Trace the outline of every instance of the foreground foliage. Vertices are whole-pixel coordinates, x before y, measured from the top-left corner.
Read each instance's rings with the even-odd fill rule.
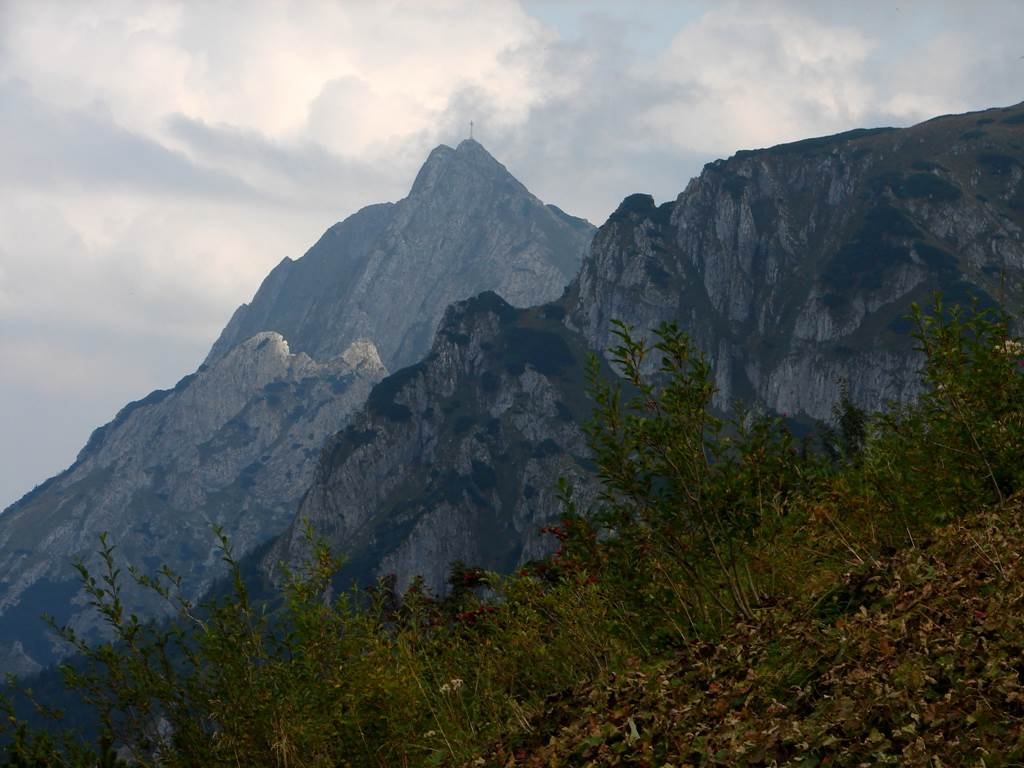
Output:
[[[940,765],[1011,766],[1024,762],[1024,666],[1021,643],[1024,638],[1024,500],[1018,498],[1005,506],[941,528],[917,546],[871,562],[842,576],[830,590],[782,600],[757,621],[741,624],[718,639],[693,641],[671,657],[625,665],[615,672],[553,695],[520,733],[494,747],[482,764],[538,766],[559,765]]]
[[[650,347],[621,326],[613,356],[629,392],[591,375],[595,414],[587,429],[603,493],[592,509],[578,510],[567,487],[565,520],[548,530],[560,547],[554,555],[507,578],[461,566],[453,569],[451,595],[438,601],[416,585],[399,597],[388,586],[331,597],[337,562],[320,546],[305,573],[286,578],[282,607],[271,616],[250,600],[226,540],[221,545],[235,576],[233,595],[200,608],[178,598],[174,574],[135,577],[174,605],[181,620],[171,626],[142,624],[121,607],[115,552],[103,542],[104,573],[81,572],[89,594],[117,640],[91,649],[66,628],[60,630],[85,658],[65,675],[98,715],[102,731],[100,748],[31,731],[12,716],[7,765],[114,765],[119,758],[146,766],[669,765],[1019,764],[1024,758],[1024,586],[1024,501],[1024,346],[1008,335],[1006,319],[936,307],[916,317],[926,388],[918,403],[868,418],[840,387],[834,423],[817,440],[795,438],[781,420],[735,410],[727,420],[714,415],[708,365],[679,331],[666,325]]]

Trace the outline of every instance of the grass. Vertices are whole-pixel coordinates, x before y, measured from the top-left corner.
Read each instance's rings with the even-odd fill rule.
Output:
[[[692,642],[673,654],[647,662],[639,661],[598,679],[584,682],[550,698],[519,733],[493,746],[480,764],[536,766],[561,765],[970,765],[1017,766],[1024,757],[1024,667],[1020,659],[1024,635],[1024,525],[1024,499],[1018,497],[935,530],[919,545],[857,565],[849,559],[850,571],[823,568],[815,588],[779,599],[770,611],[716,639]],[[859,596],[838,610],[822,610],[823,602],[842,589]],[[818,521],[808,520],[805,535],[819,541],[828,534]]]

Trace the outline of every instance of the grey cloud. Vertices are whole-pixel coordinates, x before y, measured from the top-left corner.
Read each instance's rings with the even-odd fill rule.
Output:
[[[59,109],[35,98],[26,82],[3,79],[0,83],[0,113],[5,117],[0,123],[0,163],[5,169],[0,184],[32,188],[69,184],[104,187],[119,187],[177,195],[227,197],[257,200],[261,196],[246,184],[226,173],[197,166],[184,155],[170,150],[153,140],[128,131],[118,126],[109,112],[99,103],[88,109]]]
[[[553,44],[542,53],[524,51],[507,54],[537,56],[537,78],[554,80],[569,73],[574,86],[563,93],[548,97],[530,110],[524,122],[510,126],[496,122],[498,109],[481,90],[463,89],[454,94],[444,115],[444,125],[452,132],[462,131],[470,118],[478,123],[480,140],[536,194],[574,214],[585,216],[600,225],[626,195],[636,192],[650,192],[659,202],[674,198],[711,157],[702,152],[682,150],[667,145],[644,124],[644,114],[652,107],[667,101],[688,102],[699,94],[694,84],[657,81],[634,72],[635,54],[616,35],[616,27],[604,17],[594,16],[586,20],[587,38]]]
[[[858,29],[870,38],[875,47],[860,74],[876,87],[881,100],[900,89],[923,96],[941,97],[954,112],[1015,104],[1024,98],[1024,65],[1021,32],[1024,28],[1024,3],[999,0],[979,4],[955,0],[913,1],[894,3],[889,0],[864,0],[855,4],[844,0],[777,0],[766,5],[784,12],[796,12],[820,22]],[[865,126],[907,124],[907,116],[877,104],[857,117]],[[930,110],[915,115],[917,120],[936,116]],[[948,47],[943,51],[934,47],[935,41],[944,41]]]
[[[31,370],[6,372],[13,378],[25,374],[22,380],[0,380],[0,421],[3,425],[3,459],[0,463],[0,510],[42,481],[68,467],[95,428],[109,421],[121,406],[157,388],[173,386],[185,368],[193,367],[205,352],[205,344],[169,340],[157,345],[148,337],[131,338],[116,332],[93,329],[80,333],[69,333],[67,324],[56,335],[44,329],[31,329],[5,321],[0,343],[7,365],[12,365],[9,343],[16,338],[21,355],[15,358],[18,363],[27,358],[35,362]]]
[[[288,177],[304,179],[326,175],[348,175],[355,169],[362,175],[368,175],[372,169],[366,166],[345,162],[317,144],[304,142],[297,148],[287,148],[266,138],[259,132],[226,125],[211,125],[178,113],[168,117],[166,124],[172,135],[186,143],[189,149],[205,157],[225,161],[253,161],[270,170]]]
[[[258,132],[227,125],[213,125],[175,113],[167,118],[166,126],[172,137],[182,143],[190,155],[212,166],[226,165],[247,178],[250,184],[258,186],[273,185],[275,195],[282,206],[325,209],[336,215],[347,214],[364,205],[403,196],[411,183],[412,155],[407,141],[383,159],[341,157],[313,141],[301,140],[285,143],[272,140]]]

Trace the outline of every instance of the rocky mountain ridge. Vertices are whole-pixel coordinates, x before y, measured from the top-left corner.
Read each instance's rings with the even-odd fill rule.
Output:
[[[936,289],[949,301],[1004,305],[1020,314],[1024,267],[1024,105],[936,119],[911,128],[857,131],[749,152],[709,164],[675,200],[656,206],[649,195],[630,195],[597,233],[577,279],[557,302],[522,313],[496,308],[488,298],[451,310],[425,363],[399,371],[378,385],[350,428],[329,444],[298,515],[352,561],[347,575],[365,580],[394,572],[401,587],[419,573],[433,589],[443,590],[450,561],[508,570],[536,552],[536,530],[560,514],[552,489],[560,473],[583,479],[588,457],[578,425],[590,410],[580,379],[565,387],[566,368],[551,369],[548,357],[523,358],[517,375],[502,374],[500,350],[517,349],[519,328],[535,323],[564,346],[551,359],[572,360],[579,373],[588,350],[608,350],[613,319],[622,319],[643,333],[665,321],[677,322],[711,359],[717,388],[715,405],[725,409],[734,398],[802,420],[828,419],[844,378],[858,402],[871,409],[916,396],[920,361],[906,316],[912,301],[927,304]],[[270,572],[278,560],[300,563],[305,552],[298,520],[263,561]],[[536,404],[516,407],[534,390]],[[533,446],[516,455],[519,438]]]
[[[679,323],[714,361],[719,406],[725,407],[735,396],[785,414],[828,418],[838,379],[848,380],[854,400],[870,408],[915,396],[919,363],[905,317],[912,301],[928,305],[932,291],[941,291],[949,301],[966,302],[972,295],[991,307],[999,303],[1020,307],[1024,288],[1024,106],[938,118],[907,129],[862,130],[754,151],[710,163],[674,201],[656,207],[648,195],[629,196],[602,228],[574,286],[568,321],[596,349],[608,348],[612,318],[645,330],[669,320]]]
[[[435,331],[447,305],[486,290],[494,290],[515,306],[530,306],[556,298],[576,273],[595,229],[591,225],[537,199],[476,141],[465,139],[455,149],[442,145],[431,152],[406,198],[396,203],[368,206],[331,229],[298,262],[286,258],[269,274],[250,304],[240,306],[211,350],[206,362],[216,360],[236,343],[261,330],[277,330],[297,349],[319,359],[335,356],[355,338],[372,338],[389,370],[416,363],[428,352]]]
[[[70,469],[43,484],[7,510],[0,521],[0,610],[0,644],[20,642],[26,654],[45,662],[49,656],[38,615],[44,610],[84,631],[94,631],[92,612],[84,610],[71,560],[95,551],[100,533],[109,531],[123,558],[150,571],[165,563],[183,576],[186,594],[202,594],[219,574],[219,558],[211,528],[222,525],[240,551],[246,551],[286,526],[310,480],[316,446],[341,426],[386,372],[371,342],[355,341],[340,357],[320,364],[303,353],[293,354],[280,334],[265,331],[231,350],[224,358],[184,379],[172,390],[161,390],[123,408],[112,422],[96,430]],[[129,588],[126,596],[132,608],[155,611],[159,608]]]
[[[341,430],[386,372],[383,356],[395,361],[417,357],[448,303],[493,287],[522,304],[535,304],[563,291],[594,231],[588,223],[538,201],[475,141],[466,141],[455,150],[441,145],[430,154],[406,200],[367,207],[331,228],[300,260],[284,260],[266,279],[252,302],[240,308],[211,350],[206,363],[171,390],[158,391],[124,408],[109,425],[97,429],[73,466],[29,493],[0,516],[0,671],[28,671],[59,656],[38,617],[45,611],[92,637],[103,630],[80,589],[71,560],[94,554],[100,532],[108,532],[121,558],[151,573],[165,563],[182,575],[186,597],[199,598],[222,573],[212,526],[221,525],[241,556],[284,530],[311,481],[323,441]],[[126,590],[126,607],[150,617],[165,609],[140,590]]]
[[[443,593],[451,561],[459,560],[507,571],[550,550],[551,540],[540,533],[539,527],[558,518],[557,481],[562,475],[585,487],[589,464],[581,424],[587,414],[584,394],[587,351],[581,337],[565,329],[558,303],[525,310],[513,308],[492,291],[448,308],[430,354],[421,363],[404,369],[375,387],[365,407],[346,429],[326,444],[314,482],[292,525],[262,561],[269,574],[279,561],[301,563],[309,551],[304,528],[307,522],[338,551],[351,555],[343,576],[365,581],[393,572],[401,589],[420,575],[428,588]]]

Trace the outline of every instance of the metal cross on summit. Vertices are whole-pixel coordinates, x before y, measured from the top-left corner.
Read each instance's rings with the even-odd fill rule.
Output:
[[[471,120],[469,123],[470,128],[470,132],[469,137],[472,141],[473,137],[473,132],[474,122]]]

